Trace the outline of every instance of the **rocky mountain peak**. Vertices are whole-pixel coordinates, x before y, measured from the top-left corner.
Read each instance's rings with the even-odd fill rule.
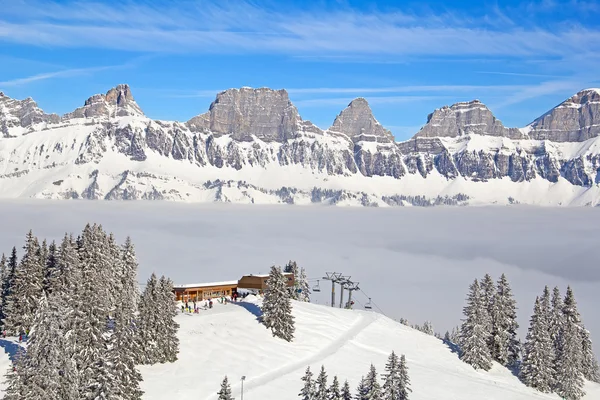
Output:
[[[469,101],[456,103],[450,106],[445,106],[428,115],[427,122],[414,137],[454,137],[472,134],[507,137],[513,139],[519,139],[525,136],[518,128],[506,128],[492,113],[485,104],[476,99]]]
[[[10,128],[19,127],[27,128],[35,124],[42,123],[57,123],[61,120],[57,114],[46,114],[40,109],[35,101],[30,97],[23,100],[17,100],[7,96],[2,92],[0,92],[0,131],[3,136],[7,137],[11,135],[9,131]]]
[[[235,140],[246,141],[251,141],[254,136],[267,142],[276,141],[280,142],[295,137],[298,131],[301,119],[296,108],[289,99],[287,91],[283,89],[277,90],[266,88],[252,88],[245,87],[238,89],[229,89],[217,94],[216,98],[211,104],[208,112],[193,118],[188,123],[190,129],[196,131],[209,131],[219,135],[230,134]]]
[[[72,112],[64,115],[63,119],[84,118],[108,118],[116,116],[144,116],[143,112],[134,99],[130,87],[126,84],[120,84],[115,87],[110,89],[106,94],[97,94],[92,96],[85,101],[84,106],[79,108]]]
[[[530,126],[531,132],[530,137],[541,140],[550,140],[560,142],[580,142],[600,135],[600,89],[591,88],[580,91],[531,123]]]
[[[393,135],[387,130],[376,120],[366,99],[362,98],[356,98],[350,102],[348,106],[337,116],[333,124],[329,129],[329,131],[342,133],[350,137],[355,142],[363,140],[366,141],[393,141]]]

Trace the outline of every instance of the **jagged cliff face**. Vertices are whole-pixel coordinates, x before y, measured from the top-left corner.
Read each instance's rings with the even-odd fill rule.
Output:
[[[530,137],[540,140],[549,140],[559,142],[581,142],[600,135],[600,89],[589,89],[580,92],[570,98],[536,120],[528,127],[531,130]]]
[[[436,110],[428,116],[427,123],[414,137],[450,137],[452,138],[471,134],[495,136],[499,136],[514,139],[520,139],[525,137],[518,128],[508,128],[504,127],[501,121],[497,120],[488,108],[478,100],[474,100],[469,102],[463,102],[441,108]]]
[[[436,109],[413,139],[400,143],[377,121],[365,99],[354,99],[337,117],[330,128],[324,131],[302,119],[285,90],[241,88],[219,93],[207,112],[184,123],[152,120],[144,116],[127,85],[120,85],[106,93],[90,97],[81,108],[60,117],[43,113],[31,99],[19,101],[0,95],[0,120],[4,136],[0,141],[0,193],[5,197],[81,198],[92,199],[159,199],[205,201],[311,203],[317,202],[357,205],[421,205],[508,202],[551,204],[596,204],[600,196],[600,144],[596,124],[598,120],[598,91],[583,91],[523,129],[505,128],[479,100]]]

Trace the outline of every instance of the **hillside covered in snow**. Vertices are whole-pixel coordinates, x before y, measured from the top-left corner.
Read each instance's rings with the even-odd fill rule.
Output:
[[[142,366],[144,399],[155,400],[168,398],[216,400],[221,380],[226,374],[232,384],[233,394],[236,399],[240,398],[241,376],[247,376],[244,385],[244,399],[296,399],[302,385],[301,378],[308,365],[316,375],[322,364],[326,368],[330,382],[336,374],[341,383],[348,379],[353,393],[362,375],[366,375],[372,362],[381,374],[388,356],[393,351],[406,356],[413,391],[410,398],[414,400],[454,399],[469,400],[493,400],[558,399],[557,395],[543,394],[525,386],[507,369],[497,364],[488,372],[474,370],[471,366],[459,360],[457,355],[439,339],[398,323],[380,314],[359,310],[347,310],[300,302],[293,302],[296,329],[294,341],[290,343],[272,336],[270,331],[257,321],[260,301],[250,296],[245,303],[222,305],[216,302],[213,309],[203,310],[198,314],[180,314],[177,320],[180,324],[180,352],[178,361],[171,364]],[[588,394],[584,399],[600,399],[600,384],[587,383],[585,389]]]
[[[92,96],[79,108],[62,116],[44,113],[32,99],[16,100],[0,93],[0,197],[7,198],[173,200],[195,202],[283,203],[298,204],[318,203],[367,206],[484,204],[597,205],[600,201],[600,89],[589,89],[581,91],[523,128],[507,128],[478,100],[443,107],[430,114],[424,127],[410,140],[399,143],[374,117],[366,99],[356,98],[337,116],[329,129],[323,130],[302,118],[284,90],[240,88],[219,93],[207,112],[183,122],[153,120],[145,115],[134,99],[129,85],[119,85],[106,93]]]

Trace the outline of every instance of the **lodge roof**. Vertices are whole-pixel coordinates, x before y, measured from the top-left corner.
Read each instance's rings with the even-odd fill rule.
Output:
[[[203,283],[189,284],[177,285],[173,285],[174,289],[185,289],[192,288],[211,287],[228,286],[237,285],[238,281],[236,280],[234,281],[223,281],[219,282]]]

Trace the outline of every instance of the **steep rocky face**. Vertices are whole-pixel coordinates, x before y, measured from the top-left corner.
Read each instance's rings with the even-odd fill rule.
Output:
[[[518,139],[526,137],[518,128],[506,128],[491,112],[485,105],[478,100],[473,101],[457,103],[449,107],[445,106],[436,110],[428,116],[426,124],[414,137],[456,137],[470,134],[474,134],[505,137],[513,139]]]
[[[56,123],[60,121],[60,117],[55,114],[45,114],[37,105],[33,99],[29,98],[22,100],[17,100],[10,98],[0,91],[0,132],[5,137],[9,137],[9,128],[17,127],[28,128],[35,124],[42,123]]]
[[[241,88],[227,90],[218,94],[216,100],[212,103],[208,112],[193,118],[187,123],[192,131],[209,131],[218,135],[231,135],[233,139],[241,141],[251,141],[253,136],[267,142],[282,142],[286,140],[295,138],[299,132],[301,119],[296,108],[289,99],[287,91],[283,90]]]
[[[390,131],[387,130],[375,119],[368,103],[364,98],[357,98],[350,103],[336,118],[333,124],[329,129],[329,131],[342,133],[351,138],[355,143],[359,141],[380,142],[393,142],[393,137]]]
[[[600,135],[600,89],[589,89],[579,92],[533,122],[529,127],[531,130],[530,137],[541,140],[549,140],[559,142],[580,142]]]
[[[117,116],[142,116],[144,115],[141,109],[137,104],[134,99],[129,86],[125,84],[121,84],[111,89],[105,94],[97,94],[91,97],[86,100],[83,107],[78,108],[72,112],[64,115],[62,119],[67,120],[77,118],[109,118]]]

